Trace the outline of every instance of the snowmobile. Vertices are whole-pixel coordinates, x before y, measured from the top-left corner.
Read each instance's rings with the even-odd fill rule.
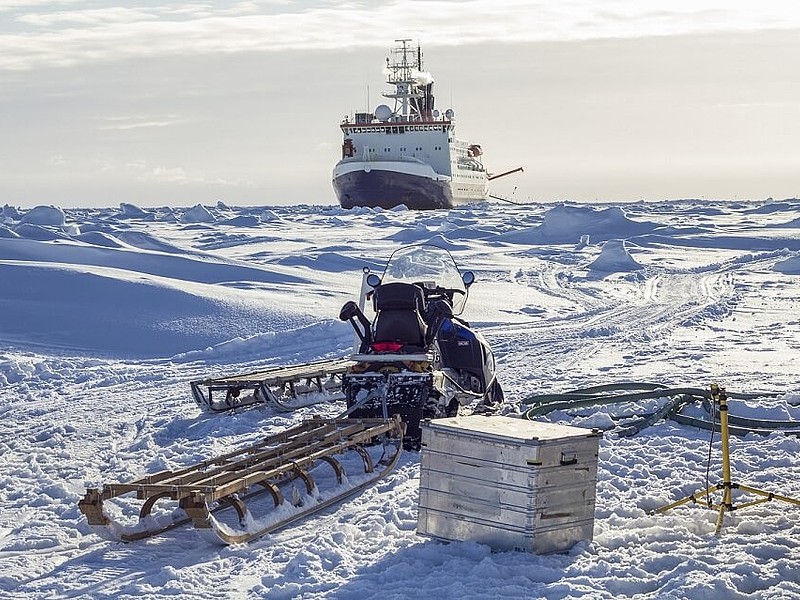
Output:
[[[446,249],[432,245],[423,244],[404,247],[391,254],[382,276],[365,272],[366,292],[364,298],[371,301],[374,316],[371,321],[356,302],[348,301],[341,309],[339,319],[351,322],[357,336],[358,351],[350,357],[353,362],[342,377],[342,389],[348,406],[345,415],[355,418],[387,418],[399,414],[407,426],[403,444],[408,448],[419,449],[421,436],[420,420],[455,416],[472,405],[473,410],[489,411],[503,401],[503,392],[496,377],[494,355],[483,337],[459,316],[463,311],[475,277],[472,271],[461,273],[454,259]]]

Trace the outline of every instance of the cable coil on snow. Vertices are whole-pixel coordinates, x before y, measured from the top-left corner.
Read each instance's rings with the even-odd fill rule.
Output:
[[[614,429],[614,433],[620,436],[632,436],[662,419],[670,419],[682,424],[712,431],[716,425],[713,419],[707,420],[683,414],[683,408],[700,400],[705,413],[712,414],[710,390],[691,387],[670,387],[661,384],[644,382],[624,382],[589,387],[556,394],[539,394],[528,396],[519,402],[527,408],[523,412],[523,417],[531,420],[554,411],[663,398],[670,398],[669,402],[654,412],[635,416],[631,421]],[[730,434],[742,436],[751,433],[766,435],[776,431],[800,437],[800,422],[746,418],[730,415]],[[780,394],[766,392],[750,393],[729,392],[727,397],[744,400],[767,397],[776,397]]]

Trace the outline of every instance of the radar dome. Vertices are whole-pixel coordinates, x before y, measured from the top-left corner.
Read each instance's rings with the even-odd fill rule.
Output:
[[[392,115],[392,111],[389,106],[383,104],[376,107],[375,111],[375,115],[378,120],[383,121],[387,121]]]
[[[454,115],[454,111],[453,110],[448,108],[445,112],[445,115],[447,119],[452,119]]]

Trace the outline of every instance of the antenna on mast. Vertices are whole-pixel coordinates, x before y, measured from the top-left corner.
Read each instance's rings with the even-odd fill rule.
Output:
[[[391,50],[386,65],[387,83],[394,86],[394,90],[381,93],[384,97],[394,99],[395,105],[392,114],[400,121],[417,121],[429,118],[433,111],[432,81],[421,72],[422,60],[422,54],[420,45],[415,49],[409,44],[410,38],[395,39],[397,46]]]

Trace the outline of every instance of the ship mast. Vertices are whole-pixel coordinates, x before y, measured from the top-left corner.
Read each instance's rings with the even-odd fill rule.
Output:
[[[409,45],[410,39],[397,39],[401,46],[390,50],[390,56],[386,60],[387,83],[395,87],[394,91],[382,92],[383,97],[395,99],[395,105],[392,116],[394,120],[405,121],[419,121],[428,119],[432,117],[434,99],[432,93],[433,81],[430,75],[422,71],[422,52],[418,44],[415,52],[413,47]]]

